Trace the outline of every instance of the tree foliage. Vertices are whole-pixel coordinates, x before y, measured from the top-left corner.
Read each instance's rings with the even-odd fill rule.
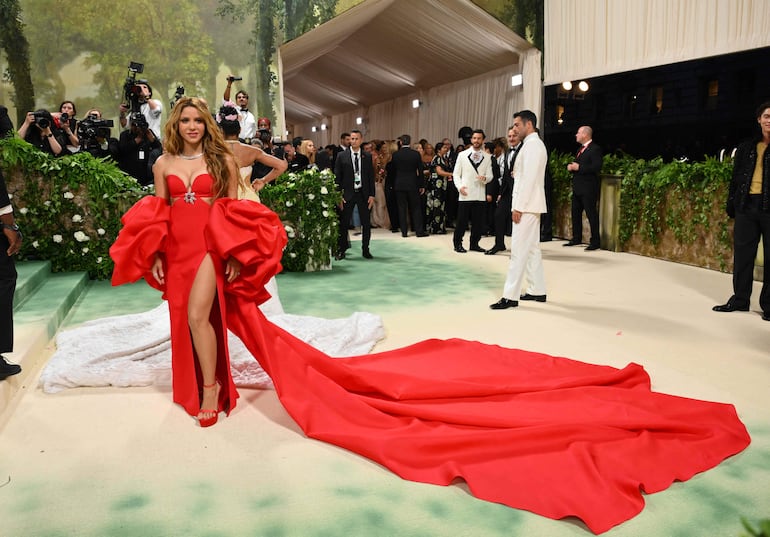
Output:
[[[17,108],[17,125],[23,120],[25,111],[31,109],[34,105],[34,91],[30,74],[29,45],[25,37],[23,29],[24,25],[21,20],[18,0],[0,0],[0,39],[0,48],[5,51],[8,63],[7,76],[13,85],[15,93],[12,98]]]
[[[60,73],[63,66],[85,54],[85,66],[95,68],[94,82],[97,87],[97,97],[92,103],[108,111],[115,110],[121,99],[129,61],[136,61],[145,65],[145,73],[139,76],[148,79],[154,91],[154,97],[162,101],[166,106],[177,85],[184,84],[188,94],[206,96],[207,87],[199,81],[210,80],[210,67],[215,57],[211,38],[206,32],[197,2],[193,0],[171,0],[164,2],[153,2],[149,0],[110,3],[107,10],[104,3],[87,1],[71,3],[60,0],[20,0],[27,23],[27,35],[31,43],[31,63],[36,66],[33,79],[38,90],[38,97],[50,106],[56,104],[67,97]]]

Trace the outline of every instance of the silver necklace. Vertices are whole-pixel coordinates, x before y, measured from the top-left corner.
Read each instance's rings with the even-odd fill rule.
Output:
[[[194,160],[202,157],[205,154],[203,152],[193,155],[188,155],[180,154],[179,157],[185,160]]]

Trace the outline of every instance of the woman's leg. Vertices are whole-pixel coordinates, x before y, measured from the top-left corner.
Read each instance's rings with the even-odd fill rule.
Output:
[[[214,417],[218,408],[218,389],[216,383],[217,344],[215,331],[210,321],[210,315],[216,293],[216,274],[211,256],[207,254],[203,259],[199,267],[190,291],[188,306],[188,322],[201,371],[204,387],[201,409],[213,410],[213,412],[200,413],[198,419],[204,419]]]

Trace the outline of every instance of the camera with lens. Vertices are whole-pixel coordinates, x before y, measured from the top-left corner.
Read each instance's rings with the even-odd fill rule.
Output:
[[[50,127],[51,125],[50,117],[48,113],[39,111],[35,111],[37,112],[33,112],[34,120],[35,125],[39,127],[40,129],[44,129]]]
[[[141,111],[139,111],[130,113],[130,124],[140,130],[145,130],[149,128],[149,125],[145,116]]]
[[[114,124],[112,120],[106,119],[99,119],[96,115],[92,114],[78,123],[78,137],[81,143],[82,148],[87,149],[98,145],[97,138],[109,138],[110,134],[110,129]]]
[[[258,135],[259,140],[265,144],[268,144],[271,140],[271,134],[270,130],[266,129],[259,129],[257,133]]]
[[[176,91],[173,98],[170,102],[170,105],[172,109],[180,99],[184,96],[185,90],[184,86],[180,85],[181,86],[177,86]]]
[[[228,82],[238,81],[242,81],[242,77],[238,76],[231,76],[227,77],[227,79]]]

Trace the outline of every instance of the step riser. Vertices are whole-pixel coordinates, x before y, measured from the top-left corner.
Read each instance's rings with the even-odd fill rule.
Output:
[[[14,352],[5,355],[8,360],[22,366],[22,373],[0,381],[0,428],[10,414],[22,391],[26,389],[35,389],[34,385],[41,369],[53,351],[52,339],[67,316],[90,284],[86,273],[50,274],[50,263],[35,262],[33,263],[19,263],[17,267],[19,277],[14,298]]]

